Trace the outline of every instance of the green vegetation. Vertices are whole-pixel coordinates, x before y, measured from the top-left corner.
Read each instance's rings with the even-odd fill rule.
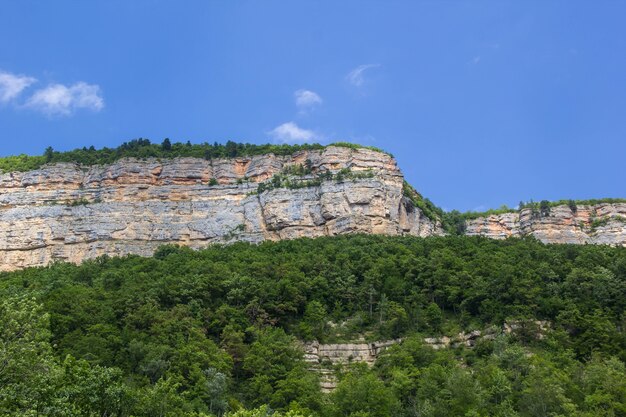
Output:
[[[626,224],[626,217],[615,216],[613,217],[607,217],[598,219],[594,219],[591,224],[590,227],[592,231],[595,231],[597,228],[605,226],[610,222],[614,221],[616,222],[620,222]]]
[[[3,173],[17,171],[23,172],[37,169],[46,163],[46,156],[31,156],[22,154],[17,156],[9,156],[0,158],[0,173]]]
[[[304,176],[312,174],[312,163],[310,159],[306,159],[305,164],[297,164],[289,165],[283,168],[282,174],[287,175],[300,176]]]
[[[347,180],[373,178],[374,174],[371,170],[359,171],[353,171],[345,167],[334,174],[330,171],[325,171],[312,177],[310,168],[306,168],[301,165],[293,165],[288,167],[280,173],[273,176],[270,180],[260,183],[255,191],[249,194],[257,194],[274,189],[280,188],[295,189],[320,186],[323,181],[332,181],[341,182]]]
[[[305,417],[308,415],[292,410],[284,413],[272,411],[270,407],[264,406],[251,410],[240,410],[236,412],[227,414],[226,417],[265,417],[269,416],[276,417]]]
[[[444,219],[445,212],[434,204],[429,199],[425,198],[419,193],[405,180],[403,184],[403,195],[409,199],[413,204],[421,210],[426,217],[433,221],[438,222],[442,222]]]
[[[258,155],[272,153],[278,155],[289,155],[298,151],[323,149],[324,146],[317,144],[289,145],[279,145],[269,144],[259,145],[229,141],[224,144],[213,143],[191,144],[190,142],[184,143],[171,143],[170,139],[166,139],[160,144],[156,144],[147,139],[136,139],[124,143],[116,148],[108,148],[96,149],[92,146],[65,152],[54,151],[51,147],[46,149],[43,156],[31,156],[23,155],[0,158],[0,168],[1,172],[20,171],[26,171],[38,168],[46,163],[65,162],[74,162],[86,165],[92,165],[109,164],[126,157],[141,158],[159,158],[194,157],[207,159],[220,158],[228,158]]]
[[[85,206],[94,203],[101,202],[98,200],[94,200],[93,202],[85,198],[80,198],[80,199],[69,201],[66,202],[66,205],[73,207],[81,206]]]
[[[233,228],[227,233],[225,235],[225,239],[228,241],[234,238],[239,234],[244,231],[245,231],[245,224],[239,224]]]
[[[479,212],[472,211],[460,213],[467,220],[494,215],[509,213],[518,211],[517,209],[511,208],[503,204],[500,208],[496,209],[490,209],[485,211]]]
[[[592,205],[605,204],[626,203],[626,199],[622,198],[601,198],[599,199],[573,200],[563,200],[551,201],[547,202],[550,207],[554,207],[562,205],[568,205],[571,209],[580,205]],[[531,207],[532,201],[528,203],[523,203],[521,206],[522,208]]]
[[[479,212],[470,211],[461,213],[464,218],[468,220],[486,216],[517,212],[523,209],[528,209],[535,210],[539,215],[540,213],[549,214],[549,209],[558,206],[567,205],[572,211],[576,211],[579,205],[585,205],[611,204],[620,203],[626,203],[626,199],[618,198],[604,198],[600,199],[576,200],[563,200],[551,201],[543,200],[540,202],[535,202],[532,200],[525,202],[521,201],[518,206],[518,208],[512,208],[504,205],[497,209],[490,209],[485,211]]]
[[[393,155],[392,154],[381,149],[373,146],[365,146],[349,142],[335,142],[328,146],[333,146],[344,147],[357,150],[358,149],[368,149],[374,151],[383,153],[393,157]]]
[[[326,146],[319,144],[286,145],[266,144],[261,145],[228,141],[224,144],[212,143],[193,144],[189,142],[183,143],[179,142],[173,143],[167,138],[160,144],[153,143],[148,139],[135,139],[124,143],[118,147],[97,149],[92,146],[65,152],[56,151],[49,147],[45,150],[44,155],[38,156],[21,155],[17,156],[9,156],[0,158],[0,172],[27,171],[36,169],[47,163],[64,162],[74,162],[86,165],[93,165],[110,164],[122,158],[130,157],[143,159],[152,157],[157,158],[192,157],[208,159],[243,157],[266,154],[287,155],[306,150],[323,150]],[[355,149],[365,148],[380,152],[387,153],[377,148],[368,147],[346,142],[338,142],[327,146],[337,146]]]
[[[495,240],[457,236],[428,238],[356,236],[214,246],[200,251],[163,245],[151,259],[132,256],[117,258],[102,257],[79,266],[64,263],[0,274],[0,416],[221,416],[229,412],[231,417],[266,416],[276,410],[275,417],[492,416],[626,416],[626,248],[588,245],[545,245],[533,239]],[[309,371],[295,340],[348,341],[364,335],[368,340],[404,337],[403,343],[386,351],[372,369],[356,364],[341,372],[338,388],[330,395],[320,394],[317,374]],[[530,322],[547,319],[553,329],[538,339],[532,330],[479,341],[474,349],[461,347],[435,351],[421,342],[426,337],[501,326],[505,321]]]

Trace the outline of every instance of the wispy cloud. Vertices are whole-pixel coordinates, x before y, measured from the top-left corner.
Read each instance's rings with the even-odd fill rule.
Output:
[[[323,100],[318,94],[313,91],[304,89],[301,89],[294,92],[294,96],[296,105],[301,111],[305,111],[310,109],[318,105],[322,104]]]
[[[19,75],[4,71],[0,71],[0,104],[10,103],[15,108],[28,108],[52,116],[60,115],[65,116],[71,115],[76,109],[87,109],[97,112],[104,108],[104,101],[99,85],[89,84],[81,81],[68,86],[60,83],[51,84],[36,91],[26,99],[18,101],[19,96],[29,87],[38,81],[35,77],[24,75]]]
[[[0,71],[0,103],[7,103],[17,98],[22,92],[24,90],[37,81],[35,78],[22,75],[17,75],[7,72]]]
[[[60,115],[65,116],[71,115],[76,109],[86,109],[98,112],[104,108],[104,100],[101,94],[101,90],[98,85],[90,84],[83,82],[79,82],[69,86],[58,84],[52,84],[42,89],[36,91],[26,102],[26,106],[50,116]]]
[[[315,141],[319,141],[323,139],[320,135],[313,131],[301,128],[295,122],[286,122],[269,131],[268,134],[276,141],[282,143],[301,143]]]
[[[346,77],[347,81],[351,84],[356,87],[360,87],[364,84],[366,80],[365,79],[364,72],[370,69],[380,67],[380,64],[365,64],[357,67],[349,72]]]

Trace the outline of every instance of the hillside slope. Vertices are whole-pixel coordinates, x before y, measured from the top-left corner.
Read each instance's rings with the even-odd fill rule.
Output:
[[[372,235],[340,236],[211,246],[199,251],[165,245],[152,257],[103,258],[78,265],[60,263],[47,267],[0,273],[0,337],[3,368],[0,377],[0,416],[130,416],[223,417],[226,411],[267,406],[293,417],[519,416],[615,417],[626,415],[626,334],[624,325],[626,306],[626,248],[603,245],[543,245],[535,239],[500,240],[462,236],[421,238]],[[265,411],[251,416],[268,416]]]

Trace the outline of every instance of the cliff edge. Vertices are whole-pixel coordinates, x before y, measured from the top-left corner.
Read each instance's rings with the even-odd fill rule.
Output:
[[[473,219],[466,222],[466,235],[479,235],[499,239],[503,239],[507,237],[533,236],[545,243],[594,244],[605,244],[621,246],[626,246],[626,203],[603,203],[591,205],[576,205],[570,206],[566,204],[555,206],[543,213],[527,207],[517,212],[498,214]]]
[[[0,175],[0,271],[45,265],[56,260],[76,263],[103,255],[151,255],[159,245],[171,243],[200,248],[208,244],[241,241],[251,242],[355,233],[426,236],[444,234],[441,225],[425,216],[403,193],[403,176],[392,156],[373,150],[329,146],[321,150],[300,151],[289,156],[266,155],[210,160],[194,158],[154,159],[123,159],[108,165],[85,166],[74,163],[55,163],[29,172],[13,172]]]

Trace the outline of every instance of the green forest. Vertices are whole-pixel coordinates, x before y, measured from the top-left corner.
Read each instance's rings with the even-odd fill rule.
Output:
[[[460,236],[417,238],[355,235],[252,244],[238,243],[196,251],[171,245],[161,247],[153,257],[103,257],[76,265],[63,263],[0,274],[0,416],[200,416],[259,417],[508,416],[550,416],[605,417],[626,416],[626,248],[589,245],[546,245],[532,238],[498,240]],[[361,337],[371,341],[402,338],[402,342],[383,352],[372,368],[357,362],[338,370],[338,387],[330,394],[320,392],[319,377],[303,360],[302,342],[313,340],[329,343],[354,341]],[[474,347],[461,346],[435,350],[424,343],[424,338],[490,328],[501,329],[504,323],[519,323],[522,330],[512,333],[497,332],[493,339],[480,339]],[[550,329],[539,335],[535,320],[547,320]]]

